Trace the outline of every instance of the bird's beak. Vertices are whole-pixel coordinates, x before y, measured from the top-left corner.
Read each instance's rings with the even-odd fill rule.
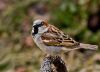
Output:
[[[34,26],[32,29],[32,33],[34,33]]]
[[[33,28],[35,27],[34,25]]]
[[[33,36],[34,32],[34,25],[32,28],[32,32],[31,32]]]

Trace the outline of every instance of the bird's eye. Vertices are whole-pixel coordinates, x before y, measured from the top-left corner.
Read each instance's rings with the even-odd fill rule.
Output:
[[[41,22],[42,26],[44,23],[45,22]]]

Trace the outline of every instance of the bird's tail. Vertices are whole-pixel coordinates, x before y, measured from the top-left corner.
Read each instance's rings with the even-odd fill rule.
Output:
[[[98,48],[98,46],[97,45],[93,45],[89,44],[80,43],[80,48],[86,49],[97,50]]]
[[[78,47],[72,48],[65,48],[67,47],[62,48],[62,52],[67,52],[79,49],[83,48],[84,49],[97,50],[98,48],[98,46],[96,45],[94,45],[81,43],[80,44]]]

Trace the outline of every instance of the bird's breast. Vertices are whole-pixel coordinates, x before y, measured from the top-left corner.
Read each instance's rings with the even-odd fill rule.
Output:
[[[45,53],[54,54],[55,53],[59,53],[62,47],[54,46],[48,46],[44,44],[42,40],[40,35],[38,35],[34,37],[34,40],[37,46]]]

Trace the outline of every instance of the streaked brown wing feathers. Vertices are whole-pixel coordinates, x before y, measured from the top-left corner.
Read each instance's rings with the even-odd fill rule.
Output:
[[[69,47],[73,46],[78,45],[78,42],[77,42],[68,36],[66,35],[61,31],[55,27],[51,25],[50,26],[47,32],[43,33],[41,37],[44,43],[45,44],[49,46],[60,46]]]

